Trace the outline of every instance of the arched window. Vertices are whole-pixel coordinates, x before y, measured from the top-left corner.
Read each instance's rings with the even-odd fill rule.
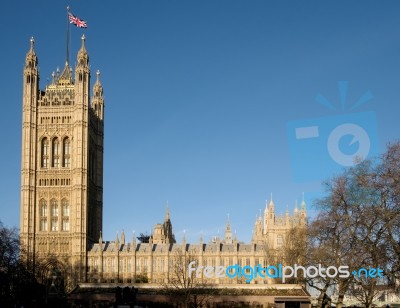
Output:
[[[57,201],[53,199],[50,204],[51,206],[51,231],[58,231],[58,206]]]
[[[70,148],[70,141],[68,137],[65,137],[63,141],[63,167],[70,167],[70,153],[71,149]]]
[[[54,138],[52,144],[52,167],[57,168],[59,167],[59,163],[60,145],[58,138]]]
[[[283,245],[283,236],[281,235],[277,235],[277,247],[282,247]]]
[[[39,203],[40,217],[40,231],[47,231],[47,203],[46,201],[42,199]]]
[[[62,231],[69,231],[69,205],[68,200],[64,199],[62,201]]]
[[[49,154],[49,143],[47,138],[43,138],[42,140],[41,147],[41,152],[42,150],[41,157],[41,167],[44,168],[48,168]]]
[[[69,215],[69,205],[68,200],[64,199],[62,201],[63,216],[66,217],[70,216]]]

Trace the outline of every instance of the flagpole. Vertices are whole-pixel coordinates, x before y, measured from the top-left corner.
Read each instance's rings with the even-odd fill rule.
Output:
[[[67,35],[66,40],[66,63],[69,64],[69,27],[70,29],[69,23],[70,25],[69,20],[69,6],[67,6],[67,30],[66,37]]]

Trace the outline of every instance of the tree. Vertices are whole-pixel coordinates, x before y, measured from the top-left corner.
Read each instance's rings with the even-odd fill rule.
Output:
[[[336,285],[338,292],[338,298],[337,307],[341,307],[346,292],[350,292],[362,303],[369,308],[380,292],[378,286],[391,283],[394,287],[399,277],[400,259],[400,206],[399,202],[400,184],[400,144],[397,142],[388,146],[387,150],[380,159],[362,162],[329,181],[326,186],[327,196],[317,201],[317,206],[321,212],[310,226],[309,231],[310,242],[309,253],[311,263],[337,266],[348,265],[351,273],[355,272],[348,277],[334,278],[332,282]],[[385,277],[369,277],[364,273],[356,272],[361,268],[372,268],[384,270]],[[325,285],[321,290],[326,292],[326,285],[332,281],[324,281]]]
[[[0,304],[3,306],[12,306],[20,304],[29,303],[33,301],[40,302],[43,297],[44,291],[41,285],[38,284],[33,274],[27,267],[20,257],[23,252],[20,251],[20,247],[18,230],[15,228],[7,228],[0,222],[0,294]]]
[[[164,289],[166,293],[171,295],[171,301],[179,303],[185,308],[198,308],[205,307],[209,301],[210,297],[202,292],[206,286],[201,282],[201,278],[197,278],[195,271],[190,273],[189,274],[188,268],[190,263],[196,260],[194,253],[190,251],[186,251],[186,247],[180,247],[177,244],[170,257],[170,262],[168,271],[168,281],[163,284]]]

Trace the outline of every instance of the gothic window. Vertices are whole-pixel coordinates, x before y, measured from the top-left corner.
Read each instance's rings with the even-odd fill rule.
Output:
[[[69,231],[69,205],[68,200],[64,199],[62,201],[62,231]]]
[[[51,231],[58,231],[58,206],[57,201],[53,199],[50,204],[51,206]]]
[[[141,271],[141,259],[137,258],[139,259],[136,259],[136,271],[139,272]]]
[[[65,199],[63,199],[62,204],[63,211],[63,215],[64,217],[68,217],[69,215],[69,204],[67,200]]]
[[[42,168],[46,168],[48,167],[49,153],[49,143],[47,138],[43,138],[42,140],[41,147],[41,152],[42,150],[41,157],[41,166]]]
[[[248,258],[246,258],[246,266],[250,266],[250,259]],[[250,269],[248,268],[246,268],[245,272],[248,273],[250,273]]]
[[[58,138],[54,138],[52,144],[52,167],[57,168],[59,167],[60,144]]]
[[[277,235],[277,247],[282,247],[283,243],[283,236],[281,235]]]
[[[148,270],[147,259],[145,258],[143,261],[143,269],[146,273]]]
[[[40,231],[47,231],[47,203],[45,200],[41,200],[39,204],[40,212]]]
[[[65,231],[69,231],[69,219],[63,218],[63,222],[62,227],[63,229],[61,230]]]
[[[70,167],[70,151],[71,153],[70,145],[70,141],[68,137],[65,137],[63,141],[63,167]]]
[[[97,272],[98,272],[98,258],[94,258],[94,271]]]
[[[116,272],[115,263],[115,259],[113,258],[111,258],[111,272]]]

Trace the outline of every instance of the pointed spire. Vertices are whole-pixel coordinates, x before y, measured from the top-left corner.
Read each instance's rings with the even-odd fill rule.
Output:
[[[101,85],[100,82],[100,72],[98,69],[96,72],[96,80],[95,85]]]
[[[30,48],[29,52],[33,54],[35,53],[34,50],[34,41],[35,43],[33,35],[30,40]]]
[[[85,46],[85,35],[83,34],[81,38],[82,42],[82,44],[80,49],[78,52],[77,58],[78,66],[87,66],[89,61],[89,59]]]
[[[61,85],[69,85],[73,83],[72,80],[72,72],[67,62],[66,61],[65,66],[63,71],[60,75],[59,72],[59,68],[57,68],[57,75],[59,75],[59,77],[57,79],[57,83]]]
[[[100,72],[101,71],[97,70],[96,75],[96,81],[93,88],[93,94],[95,98],[102,97],[103,95],[103,88],[100,81]]]
[[[99,243],[101,244],[102,242],[102,231],[100,231]]]
[[[165,221],[171,220],[170,219],[170,213],[169,209],[168,200],[166,202],[166,206]]]
[[[269,205],[270,208],[273,208],[274,206],[274,204],[272,196],[272,191],[271,193]]]
[[[186,245],[186,231],[184,228],[183,232],[182,243],[182,245]]]
[[[26,55],[25,64],[26,68],[35,68],[37,65],[38,64],[37,57],[34,50],[34,39],[35,38],[31,37],[30,42],[30,48],[27,54]]]
[[[289,207],[290,206],[286,205],[286,215],[289,215]]]
[[[304,211],[306,210],[306,205],[304,197],[304,193],[303,191],[302,195],[301,210]]]
[[[294,213],[297,213],[298,211],[298,207],[297,198],[295,201],[295,206]]]
[[[116,238],[115,242],[119,244],[119,241],[118,230],[116,234]]]
[[[82,41],[81,47],[82,48],[79,50],[84,51],[86,52],[85,43],[85,38],[86,40],[84,33],[81,38],[81,43]]]
[[[124,246],[125,242],[125,235],[124,230],[122,230],[121,237],[121,244],[123,244]]]

